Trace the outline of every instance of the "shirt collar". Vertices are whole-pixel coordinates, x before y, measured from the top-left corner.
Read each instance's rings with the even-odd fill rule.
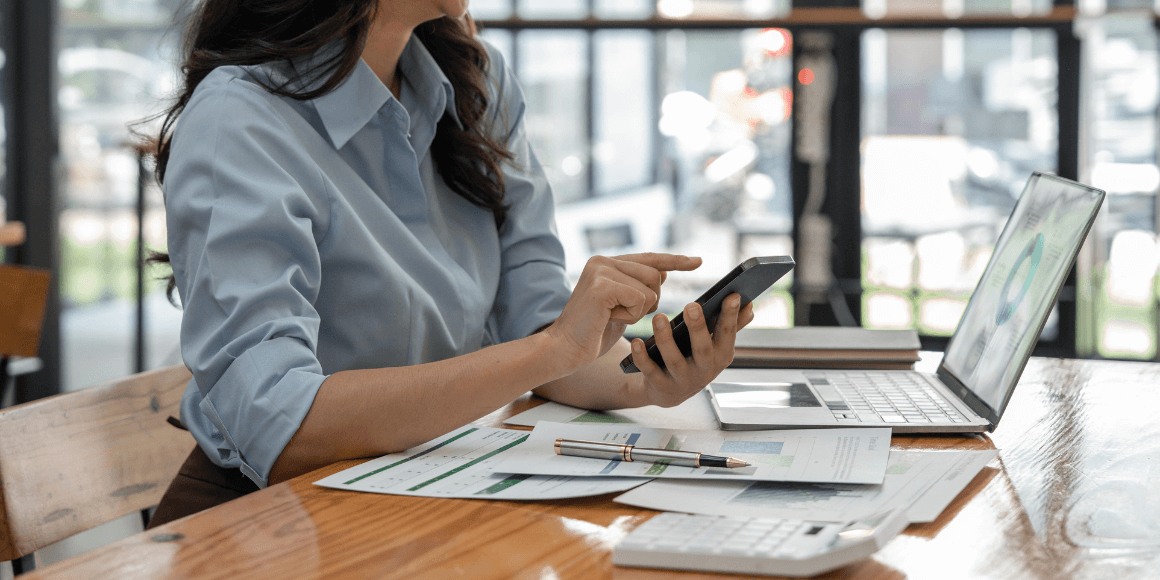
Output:
[[[444,115],[450,115],[451,120],[463,128],[456,112],[453,86],[434,58],[419,39],[413,35],[400,58],[399,66],[401,72],[410,84],[428,116],[436,123]]]
[[[396,99],[361,57],[349,77],[336,89],[313,100],[314,105],[333,145],[339,150],[374,117],[384,105]],[[410,84],[422,106],[423,111],[436,123],[444,114],[449,114],[456,124],[461,124],[455,111],[453,86],[422,43],[413,34],[400,57],[399,70]]]

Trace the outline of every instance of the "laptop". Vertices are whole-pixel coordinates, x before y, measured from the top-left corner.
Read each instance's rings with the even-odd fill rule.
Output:
[[[998,240],[986,268],[967,305],[936,372],[829,369],[728,369],[706,388],[715,415],[723,430],[889,426],[896,432],[992,432],[1001,417],[1069,271],[1105,197],[1105,192],[1051,174],[1032,174]]]

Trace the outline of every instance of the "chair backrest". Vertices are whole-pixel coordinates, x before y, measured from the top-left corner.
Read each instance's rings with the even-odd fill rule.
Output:
[[[191,435],[166,423],[167,416],[177,416],[179,403],[191,375],[183,365],[133,375],[117,381],[0,410],[0,561],[16,559],[81,531],[157,504],[193,446]]]
[[[18,266],[0,265],[0,357],[9,356],[33,357],[37,354],[48,292],[50,285],[50,276],[47,270]],[[4,385],[0,384],[0,394]]]

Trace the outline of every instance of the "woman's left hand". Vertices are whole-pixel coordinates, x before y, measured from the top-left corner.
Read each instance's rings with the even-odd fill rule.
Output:
[[[666,365],[663,369],[647,355],[642,339],[632,341],[632,355],[634,363],[643,375],[643,404],[667,407],[676,406],[701,390],[733,361],[736,332],[753,320],[752,304],[740,309],[740,295],[734,294],[724,300],[717,322],[715,332],[710,335],[700,304],[690,303],[685,307],[683,317],[689,332],[692,356],[684,357],[673,338],[669,319],[664,314],[657,314],[653,319],[653,327],[656,344]]]

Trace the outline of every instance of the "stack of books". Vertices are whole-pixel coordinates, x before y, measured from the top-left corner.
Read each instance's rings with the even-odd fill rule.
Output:
[[[856,327],[795,327],[786,329],[743,329],[737,334],[733,367],[754,368],[848,368],[886,370],[905,370],[913,368],[913,364],[919,360],[920,341],[915,330],[881,330]]]

